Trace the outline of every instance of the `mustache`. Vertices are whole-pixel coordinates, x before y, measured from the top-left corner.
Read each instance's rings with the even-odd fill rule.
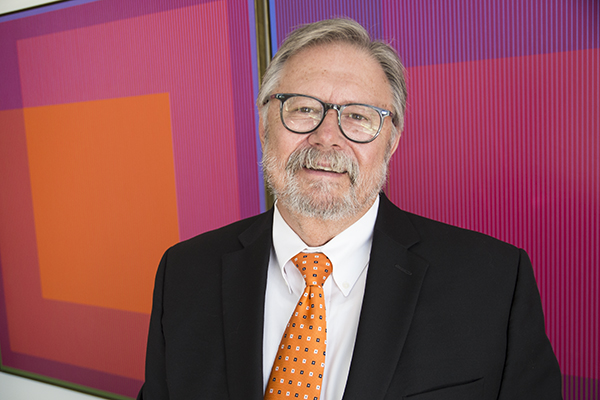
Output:
[[[289,157],[286,166],[286,171],[292,175],[304,168],[334,172],[339,173],[348,173],[351,184],[355,184],[358,178],[359,172],[359,167],[356,161],[346,154],[339,151],[330,151],[324,152],[314,147],[306,147],[295,150]]]

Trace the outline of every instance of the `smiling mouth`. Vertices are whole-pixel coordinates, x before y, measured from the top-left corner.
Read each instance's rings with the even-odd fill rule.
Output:
[[[344,174],[348,172],[344,170],[337,170],[330,167],[324,167],[320,166],[318,167],[314,167],[304,166],[304,168],[314,171],[323,172],[327,172],[339,174]]]
[[[303,169],[320,173],[331,173],[341,175],[346,174],[349,178],[352,185],[356,184],[359,172],[358,164],[348,156],[338,151],[334,152],[323,152],[313,147],[307,147],[293,151],[286,164],[285,168],[288,173],[294,174]]]

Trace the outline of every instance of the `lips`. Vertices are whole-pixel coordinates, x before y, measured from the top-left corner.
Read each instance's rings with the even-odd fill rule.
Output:
[[[289,158],[286,167],[287,172],[293,174],[302,169],[307,169],[322,172],[345,174],[347,173],[352,184],[356,182],[359,170],[356,161],[346,154],[339,151],[332,151],[324,152],[314,147],[305,147],[294,151]]]
[[[314,171],[318,171],[336,173],[340,174],[347,173],[347,171],[339,168],[334,168],[327,166],[318,166],[304,165],[304,168],[309,169]]]
[[[348,159],[340,157],[338,153],[326,153],[318,152],[316,153],[308,153],[304,160],[303,168],[305,168],[316,171],[328,172],[342,174],[347,172],[347,169]]]

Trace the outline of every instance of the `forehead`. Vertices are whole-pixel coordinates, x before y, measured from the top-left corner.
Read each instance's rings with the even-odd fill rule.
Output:
[[[325,101],[340,104],[352,102],[366,103],[386,108],[391,107],[392,99],[390,86],[382,68],[376,60],[366,51],[346,43],[335,43],[310,47],[301,51],[288,59],[283,69],[277,91],[281,93],[296,93],[312,95]]]

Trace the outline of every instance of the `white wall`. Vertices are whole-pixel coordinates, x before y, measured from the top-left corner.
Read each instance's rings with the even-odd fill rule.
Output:
[[[7,373],[0,372],[0,400],[99,400],[99,397],[89,395],[52,385],[43,383]]]
[[[0,3],[0,14],[21,10],[38,6],[49,3],[56,2],[60,0],[2,0]]]

